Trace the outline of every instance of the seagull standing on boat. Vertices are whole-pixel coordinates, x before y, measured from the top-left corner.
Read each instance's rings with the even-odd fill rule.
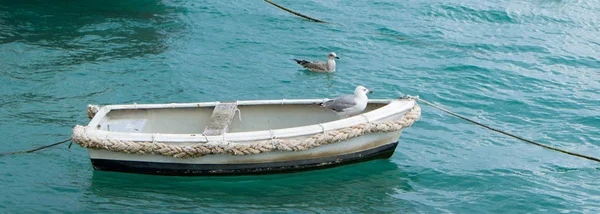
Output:
[[[336,64],[335,59],[339,59],[335,53],[331,51],[328,55],[328,58],[327,62],[310,62],[310,61],[294,59],[296,62],[305,68],[313,72],[324,72],[326,73],[331,72],[335,72],[336,68]]]
[[[328,109],[332,110],[337,113],[338,116],[343,117],[348,117],[356,115],[362,112],[366,108],[368,101],[367,93],[372,93],[372,91],[360,85],[356,87],[353,95],[344,95],[331,100],[325,101],[319,104],[321,106]]]

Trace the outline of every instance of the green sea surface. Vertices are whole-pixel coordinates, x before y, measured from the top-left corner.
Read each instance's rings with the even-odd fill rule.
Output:
[[[401,94],[416,95],[480,122],[537,142],[600,158],[600,1],[556,0],[509,1],[505,0],[477,1],[472,0],[368,1],[315,0],[305,1],[279,0],[273,2],[332,24],[324,24],[307,21],[259,0],[217,1],[187,0],[0,0],[0,137],[0,152],[26,150],[70,138],[72,127],[89,123],[85,111],[87,104],[159,103],[235,100],[323,98],[351,93],[358,84],[375,90],[370,98],[394,98]],[[280,175],[224,177],[170,177],[94,171],[86,150],[76,145],[68,150],[66,144],[33,153],[0,157],[0,213],[600,213],[600,164],[533,146],[470,124],[422,104],[423,112],[420,120],[404,131],[394,155],[388,160],[380,160],[323,170]],[[324,60],[330,50],[338,53],[337,72],[331,74],[309,73],[291,59]]]

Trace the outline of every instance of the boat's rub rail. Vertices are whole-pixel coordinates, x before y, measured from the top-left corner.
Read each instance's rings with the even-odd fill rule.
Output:
[[[275,151],[301,151],[321,146],[362,136],[369,133],[388,132],[398,131],[410,126],[421,116],[421,109],[419,105],[415,103],[413,107],[404,116],[397,120],[387,121],[380,121],[363,123],[349,127],[333,130],[329,130],[322,133],[307,136],[303,138],[283,139],[275,139],[256,141],[245,143],[240,143],[224,141],[212,141],[205,143],[199,143],[192,145],[178,145],[170,143],[156,142],[144,142],[112,139],[110,138],[101,139],[96,137],[88,136],[86,132],[87,127],[78,125],[74,127],[72,139],[77,144],[85,148],[106,150],[114,152],[120,152],[130,154],[148,154],[168,156],[179,158],[201,157],[205,155],[214,154],[249,155]]]

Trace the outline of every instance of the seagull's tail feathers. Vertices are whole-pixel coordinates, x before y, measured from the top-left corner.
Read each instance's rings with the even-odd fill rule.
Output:
[[[318,102],[313,103],[313,105],[316,105],[322,107],[326,107],[327,103],[331,101],[331,99],[326,99],[322,101],[317,103]]]
[[[294,60],[299,64],[303,66],[310,63],[309,61],[304,60],[292,59]]]

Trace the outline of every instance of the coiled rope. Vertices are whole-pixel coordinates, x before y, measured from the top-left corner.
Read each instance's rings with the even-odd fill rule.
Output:
[[[600,162],[600,159],[568,151],[553,147],[529,140],[515,135],[483,124],[467,118],[463,116],[445,109],[432,103],[422,99],[418,97],[415,98],[427,105],[431,106],[437,109],[454,116],[461,119],[472,123],[487,129],[506,135],[525,142],[538,146],[551,150],[578,157],[598,162]]]

